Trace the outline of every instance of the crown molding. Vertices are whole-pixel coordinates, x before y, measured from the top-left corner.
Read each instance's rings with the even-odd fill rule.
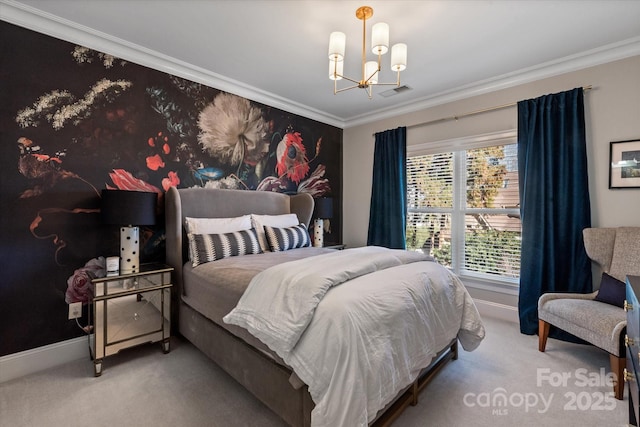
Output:
[[[409,102],[373,112],[345,119],[345,128],[357,126],[410,113],[428,108],[488,93],[575,71],[634,56],[640,55],[640,36],[619,42],[583,52],[485,80],[476,82],[448,91],[442,92]]]
[[[0,0],[0,19],[14,24],[70,42],[79,44],[145,66],[190,80],[292,113],[341,128],[349,128],[406,114],[452,102],[512,87],[633,56],[640,55],[640,37],[633,38],[492,78],[465,85],[452,90],[438,93],[419,99],[353,117],[343,118],[306,106],[291,100],[195,66],[160,53],[58,17],[12,0]]]
[[[69,42],[80,44],[86,47],[115,56],[134,63],[190,80],[273,107],[337,127],[343,127],[345,123],[340,118],[274,94],[168,56],[124,40],[11,0],[0,0],[0,19],[7,22]]]

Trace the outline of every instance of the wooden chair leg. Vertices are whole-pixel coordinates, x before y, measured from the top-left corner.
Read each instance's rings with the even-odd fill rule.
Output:
[[[623,400],[624,390],[624,385],[625,383],[623,379],[624,371],[626,364],[626,358],[617,357],[617,356],[610,354],[610,359],[611,369],[615,376],[614,381],[614,390],[615,398],[619,400]]]
[[[546,347],[547,338],[549,334],[550,326],[550,324],[543,320],[539,319],[539,332],[538,330],[539,338],[539,350],[540,352],[544,352]]]

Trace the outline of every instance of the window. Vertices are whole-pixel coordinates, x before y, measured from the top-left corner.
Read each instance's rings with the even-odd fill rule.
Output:
[[[407,230],[407,249],[423,251],[433,256],[441,263],[452,269],[456,274],[517,284],[520,268],[521,223],[519,209],[519,196],[517,162],[517,147],[514,131],[497,135],[485,136],[451,142],[408,147],[407,170],[407,193],[408,207]]]

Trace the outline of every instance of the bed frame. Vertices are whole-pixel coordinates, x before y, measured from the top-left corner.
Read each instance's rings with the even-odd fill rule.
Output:
[[[266,215],[296,213],[301,222],[309,224],[313,210],[313,198],[308,194],[285,195],[281,193],[239,190],[228,190],[197,188],[184,189],[170,188],[165,195],[166,233],[166,262],[174,268],[172,300],[172,328],[187,339],[291,426],[310,426],[311,414],[314,404],[305,385],[295,386],[290,369],[277,363],[271,358],[202,315],[183,301],[182,270],[186,259],[186,237],[183,227],[185,217],[233,217],[251,213]],[[400,393],[396,399],[381,412],[373,425],[378,426],[388,426],[407,406],[417,404],[418,393],[448,361],[457,359],[457,340],[454,340],[434,358],[431,364],[414,383]]]

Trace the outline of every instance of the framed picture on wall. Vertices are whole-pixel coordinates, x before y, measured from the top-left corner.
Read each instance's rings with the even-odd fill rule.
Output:
[[[635,140],[615,141],[610,143],[610,161],[609,166],[610,170],[609,179],[609,189],[632,188],[640,188],[640,139]]]

